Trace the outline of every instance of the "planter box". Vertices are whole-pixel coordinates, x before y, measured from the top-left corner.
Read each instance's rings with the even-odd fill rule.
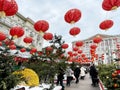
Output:
[[[101,80],[99,80],[99,86],[100,90],[108,90],[103,84]]]

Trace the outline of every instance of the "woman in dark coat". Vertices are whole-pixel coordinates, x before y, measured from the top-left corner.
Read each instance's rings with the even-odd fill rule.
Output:
[[[80,71],[80,67],[78,66],[77,66],[74,71],[74,75],[76,79],[76,85],[79,81]]]

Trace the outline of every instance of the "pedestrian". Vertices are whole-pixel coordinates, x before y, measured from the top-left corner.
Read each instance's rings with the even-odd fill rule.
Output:
[[[74,75],[76,79],[75,83],[77,84],[79,81],[80,71],[80,67],[77,65],[74,71]]]
[[[98,72],[94,64],[93,63],[90,67],[90,72],[89,70],[92,82],[92,85],[95,86],[96,86],[96,83],[97,85],[99,81],[98,78]]]
[[[85,76],[85,74],[86,68],[85,68],[82,66],[81,65],[80,72],[81,70],[80,74],[80,78],[84,80]]]
[[[73,75],[72,77],[73,71],[69,66],[68,66],[65,73],[66,73],[67,79],[66,86],[70,86],[72,79],[73,81]]]
[[[59,67],[57,76],[57,80],[56,84],[59,85],[59,83],[62,87],[62,90],[64,90],[64,86],[63,81],[65,72],[64,71],[61,67],[60,69]]]

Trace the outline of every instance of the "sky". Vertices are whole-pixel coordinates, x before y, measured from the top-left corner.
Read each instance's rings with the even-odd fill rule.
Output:
[[[69,48],[73,47],[72,46],[71,42],[79,40],[84,40],[97,34],[117,35],[120,34],[120,8],[116,9],[118,10],[110,11],[106,11],[102,9],[102,1],[104,0],[16,0],[17,3],[19,8],[18,7],[18,12],[22,14],[23,16],[31,18],[34,22],[38,21],[39,20],[44,20],[48,21],[50,27],[49,28],[47,32],[50,32],[57,35],[62,35],[62,39],[66,42],[65,43],[69,44]],[[76,8],[80,10],[82,15],[79,21],[72,25],[68,23],[64,20],[64,16],[67,11],[75,8]],[[104,31],[99,28],[99,24],[104,20],[107,20],[105,19],[110,19],[114,21],[114,25],[109,30],[105,31]],[[75,27],[75,26],[79,27],[81,31],[79,34],[74,37],[69,34],[69,30],[73,27]],[[48,46],[49,45],[48,41],[44,41],[44,46]]]

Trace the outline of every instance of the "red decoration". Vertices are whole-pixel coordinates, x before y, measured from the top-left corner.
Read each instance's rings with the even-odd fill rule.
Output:
[[[61,46],[63,49],[67,49],[68,48],[68,44],[62,44],[62,46]]]
[[[7,45],[14,45],[14,41],[7,39],[3,42]]]
[[[68,23],[72,24],[80,20],[81,16],[81,11],[78,9],[69,9],[71,10],[67,11],[64,17],[65,21]]]
[[[82,52],[82,50],[78,50],[78,53],[81,54]]]
[[[24,42],[28,44],[28,43],[32,43],[33,40],[32,37],[25,37],[23,40]]]
[[[93,40],[93,42],[98,44],[99,43],[103,40],[102,39],[100,36],[96,36]]]
[[[69,32],[71,34],[69,35],[75,36],[79,34],[80,32],[80,28],[76,27],[72,27],[74,28],[71,28]]]
[[[93,49],[96,49],[97,47],[98,46],[94,44],[90,46],[92,50]]]
[[[0,32],[0,41],[2,41],[6,39],[6,35],[4,33]]]
[[[68,54],[71,55],[72,55],[72,51],[68,51]]]
[[[45,48],[47,49],[45,50],[49,51],[52,51],[54,49],[50,46],[49,46]]]
[[[120,5],[120,0],[103,0],[102,7],[104,10],[109,11],[117,9]]]
[[[25,52],[26,50],[27,49],[23,48],[19,50],[22,52]]]
[[[36,48],[32,48],[30,51],[31,54],[32,52],[32,54],[37,52],[37,49]]]
[[[11,45],[8,47],[12,50],[16,49],[16,46],[15,45]]]
[[[79,47],[83,46],[83,42],[82,41],[78,41],[74,44],[78,47]]]
[[[18,38],[24,35],[24,29],[21,27],[12,27],[10,30],[10,35],[14,37],[12,38]]]
[[[104,21],[100,23],[100,26],[99,24],[100,29],[105,30],[107,30],[113,26],[113,21],[111,20],[104,20]]]
[[[17,13],[18,9],[18,6],[15,0],[0,0],[0,16],[2,17],[7,16],[11,16]]]
[[[2,46],[2,42],[0,42],[0,46]]]
[[[52,40],[53,38],[53,34],[52,33],[48,33],[48,32],[44,34],[43,38],[46,40]]]
[[[46,32],[49,28],[49,23],[47,21],[43,20],[38,20],[40,21],[37,21],[34,25],[35,30],[39,32]]]
[[[73,51],[78,51],[80,49],[77,47],[73,47]]]

